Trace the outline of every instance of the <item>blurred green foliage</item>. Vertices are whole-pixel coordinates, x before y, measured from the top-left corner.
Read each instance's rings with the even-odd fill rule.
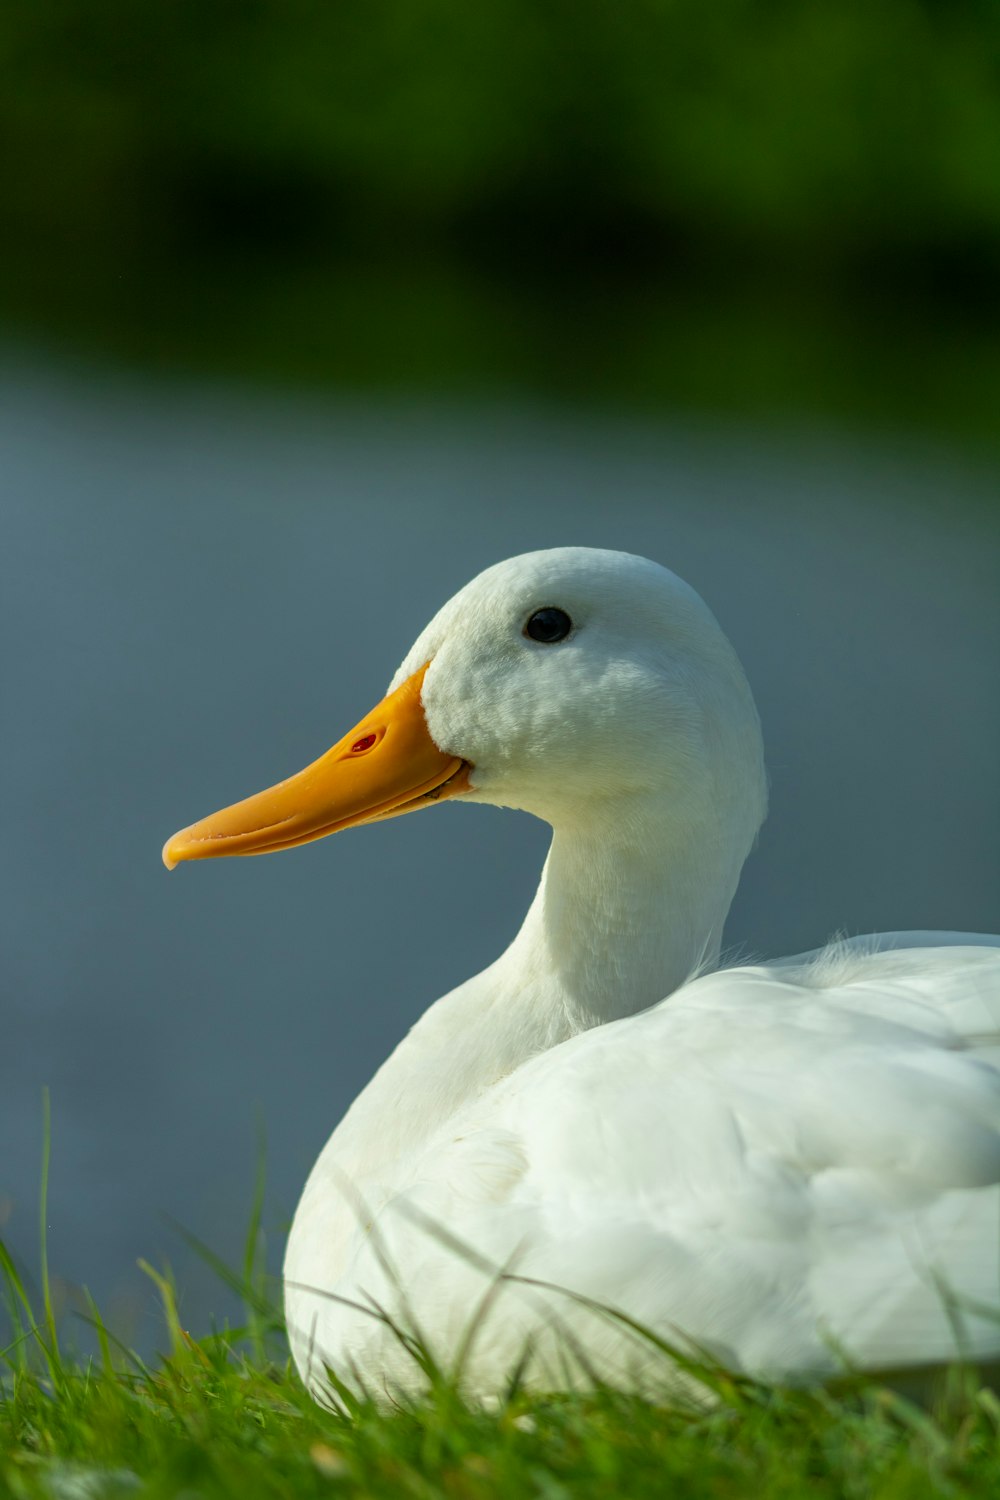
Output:
[[[6,0],[0,11],[0,132],[9,160],[0,201],[0,245],[7,264],[0,304],[8,325],[72,331],[145,357],[220,359],[248,371],[363,379],[499,375],[681,397],[736,393],[741,380],[792,397],[804,385],[883,388],[899,380],[914,416],[920,416],[912,361],[961,344],[950,379],[927,387],[926,406],[950,399],[981,428],[1000,388],[996,330],[1000,259],[1000,4],[994,0],[376,0]],[[773,338],[773,348],[727,355],[727,342]],[[852,340],[868,342],[867,377],[852,361]],[[705,319],[708,348],[699,364],[697,329]],[[622,338],[638,371],[626,371]]]

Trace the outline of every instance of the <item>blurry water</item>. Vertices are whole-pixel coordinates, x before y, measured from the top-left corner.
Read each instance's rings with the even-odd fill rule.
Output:
[[[995,930],[998,918],[997,476],[945,455],[801,434],[767,438],[745,431],[498,406],[465,408],[314,397],[298,400],[163,385],[11,359],[0,367],[3,733],[2,929],[4,1038],[0,1108],[5,1235],[33,1266],[42,1084],[52,1086],[55,1147],[50,1216],[53,1267],[112,1304],[136,1292],[135,1257],[171,1258],[186,1289],[185,1318],[197,1330],[226,1302],[177,1237],[168,1215],[235,1259],[249,1208],[258,1121],[267,1129],[273,1254],[312,1160],[348,1102],[427,1002],[492,959],[513,933],[533,890],[547,831],[523,815],[451,806],[267,859],[214,862],[165,874],[158,850],[174,828],[300,768],[376,702],[409,643],[437,605],[481,567],[516,551],[572,542],[646,553],[680,572],[704,594],[742,655],[762,709],[773,788],[772,812],[734,908],[728,938],[761,955],[813,946],[832,932],[922,926]]]

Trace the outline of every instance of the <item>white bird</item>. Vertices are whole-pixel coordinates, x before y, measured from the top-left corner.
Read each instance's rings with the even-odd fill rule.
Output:
[[[285,1263],[286,1313],[295,1361],[317,1399],[334,1400],[326,1369],[347,1385],[392,1393],[420,1390],[426,1377],[398,1330],[416,1330],[443,1367],[459,1365],[470,1395],[497,1394],[521,1361],[521,1378],[552,1389],[600,1375],[647,1385],[664,1380],[665,1356],[632,1322],[679,1348],[703,1351],[734,1371],[788,1382],[821,1379],[850,1367],[880,1370],[1000,1356],[1000,938],[943,933],[884,934],[758,965],[718,967],[723,926],[744,862],[765,814],[766,786],[758,714],[738,659],[704,602],[674,574],[647,560],[615,552],[571,548],[525,554],[486,570],[449,601],[417,639],[377,708],[305,772],[176,834],[163,851],[166,862],[283,848],[449,797],[526,809],[552,824],[553,838],[538,890],[516,939],[493,965],[432,1005],[349,1108],[314,1166],[293,1222]]]

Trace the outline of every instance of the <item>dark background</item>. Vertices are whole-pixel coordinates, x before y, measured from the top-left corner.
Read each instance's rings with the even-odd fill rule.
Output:
[[[0,864],[2,1232],[29,1271],[36,1266],[42,1086],[53,1090],[52,1261],[68,1288],[87,1282],[124,1334],[148,1345],[157,1324],[134,1259],[173,1260],[195,1332],[232,1305],[167,1221],[176,1218],[235,1261],[249,1211],[259,1128],[268,1136],[271,1259],[312,1159],[349,1100],[426,1003],[493,957],[517,927],[545,850],[545,829],[520,815],[450,807],[284,855],[163,872],[158,847],[180,825],[300,767],[368,710],[426,618],[476,570],[512,552],[569,541],[656,556],[701,589],[741,653],[762,707],[774,806],[733,911],[729,940],[751,954],[795,951],[842,929],[997,928],[1000,389],[1000,7],[989,1],[631,3],[234,3],[9,0],[0,13],[0,654],[4,807]]]
[[[209,368],[235,376],[464,389],[467,383],[621,402],[783,415],[793,410],[920,424],[993,439],[1000,386],[1000,6],[989,0],[634,0],[624,6],[585,0],[165,0],[7,1],[0,13],[0,136],[7,159],[0,205],[1,304],[11,327],[176,370]]]

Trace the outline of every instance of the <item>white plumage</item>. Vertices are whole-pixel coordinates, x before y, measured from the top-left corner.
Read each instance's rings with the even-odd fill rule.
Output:
[[[737,659],[702,601],[666,569],[624,554],[562,548],[514,559],[484,573],[447,604],[408,653],[394,687],[427,663],[422,709],[435,746],[472,766],[469,799],[527,808],[553,824],[554,839],[536,897],[516,941],[494,965],[430,1008],[355,1102],[316,1163],[294,1221],[286,1262],[286,1303],[295,1361],[317,1396],[328,1394],[323,1366],[377,1390],[417,1389],[422,1373],[373,1306],[416,1328],[445,1366],[462,1354],[467,1389],[483,1396],[499,1391],[531,1339],[528,1377],[540,1385],[586,1379],[586,1368],[642,1382],[663,1380],[663,1356],[584,1300],[619,1309],[673,1343],[703,1348],[734,1370],[787,1381],[820,1378],[852,1365],[878,1369],[1000,1355],[1000,1075],[994,1065],[1000,1026],[1000,939],[947,934],[896,934],[837,943],[822,952],[737,968],[718,968],[723,921],[766,805],[758,716]],[[545,644],[524,633],[539,608],[559,608],[573,621],[567,638]],[[487,1295],[497,1268],[515,1273]]]

